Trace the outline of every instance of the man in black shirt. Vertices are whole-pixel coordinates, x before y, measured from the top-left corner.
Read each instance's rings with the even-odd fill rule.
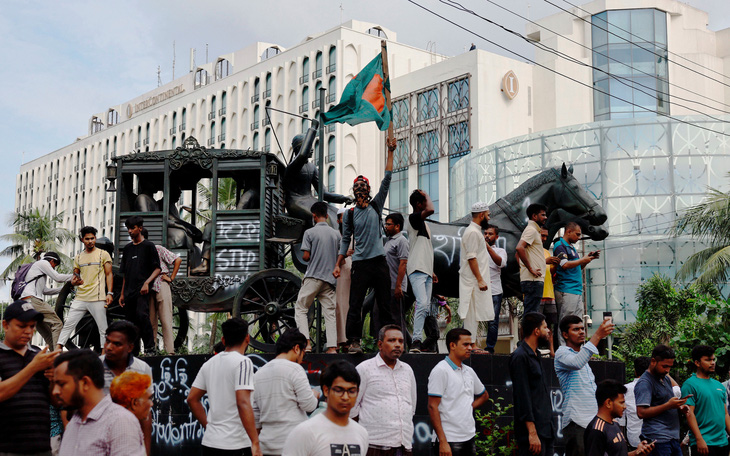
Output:
[[[547,384],[549,380],[543,371],[537,348],[540,341],[547,342],[550,334],[544,315],[536,312],[524,314],[521,324],[524,340],[510,356],[509,368],[513,386],[514,415],[515,419],[515,439],[518,443],[518,456],[548,456],[553,455],[554,442],[554,429],[551,417],[552,411],[549,389]]]
[[[125,310],[126,317],[139,327],[146,354],[150,354],[154,351],[155,343],[155,335],[152,329],[149,314],[149,306],[148,295],[152,281],[158,276],[161,270],[159,257],[154,244],[143,237],[141,231],[143,227],[143,219],[139,216],[131,216],[124,221],[132,241],[124,247],[120,267],[124,280],[119,303]]]
[[[615,419],[622,417],[626,407],[624,395],[627,390],[625,386],[613,380],[609,379],[603,381],[597,385],[596,394],[596,399],[599,407],[597,416],[589,423],[584,434],[585,456],[640,456],[650,453],[654,447],[654,442],[641,441],[635,451],[629,452],[627,440]]]

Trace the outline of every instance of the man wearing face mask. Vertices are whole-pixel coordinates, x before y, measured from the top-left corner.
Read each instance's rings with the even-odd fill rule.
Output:
[[[488,227],[489,215],[489,208],[486,202],[477,202],[471,207],[472,221],[464,231],[461,240],[459,282],[459,315],[464,322],[464,328],[471,332],[477,341],[478,321],[490,321],[494,319],[494,307],[492,301],[490,286],[489,255],[482,231]]]
[[[377,308],[381,325],[394,323],[390,303],[390,272],[386,261],[381,234],[381,214],[388,193],[391,180],[393,163],[393,154],[397,144],[396,139],[390,138],[387,145],[388,152],[386,160],[385,175],[377,194],[371,198],[369,180],[363,176],[358,176],[353,183],[353,190],[357,204],[343,215],[344,227],[338,258],[333,272],[334,278],[339,278],[341,268],[350,245],[351,239],[354,238],[355,250],[352,260],[350,300],[346,326],[347,338],[351,342],[349,354],[361,354],[360,340],[362,335],[362,305],[368,288],[374,288]],[[375,328],[376,332],[381,328]]]

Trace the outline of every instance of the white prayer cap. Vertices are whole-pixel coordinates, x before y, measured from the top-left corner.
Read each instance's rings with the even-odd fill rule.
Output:
[[[487,203],[483,202],[477,202],[472,205],[471,210],[472,213],[479,213],[484,212],[489,210],[489,207]]]
[[[345,213],[347,209],[346,207],[343,207],[338,210],[337,215],[340,215]]]

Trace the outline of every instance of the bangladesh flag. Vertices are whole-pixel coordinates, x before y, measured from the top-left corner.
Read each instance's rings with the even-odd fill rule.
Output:
[[[391,114],[386,105],[386,97],[385,90],[390,90],[389,80],[384,79],[382,54],[379,54],[348,83],[344,90],[339,104],[338,104],[322,115],[325,125],[336,122],[347,123],[352,126],[373,120],[381,131],[387,130],[391,119]]]

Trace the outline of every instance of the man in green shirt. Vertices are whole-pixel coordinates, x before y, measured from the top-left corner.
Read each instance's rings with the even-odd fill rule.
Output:
[[[702,456],[728,456],[728,441],[727,432],[730,432],[730,416],[726,408],[727,394],[725,387],[718,381],[709,377],[715,372],[715,362],[714,348],[706,345],[698,345],[692,349],[692,358],[697,370],[682,386],[682,397],[688,397],[687,404],[692,412],[687,415],[687,420],[691,431],[690,442],[692,453]]]

